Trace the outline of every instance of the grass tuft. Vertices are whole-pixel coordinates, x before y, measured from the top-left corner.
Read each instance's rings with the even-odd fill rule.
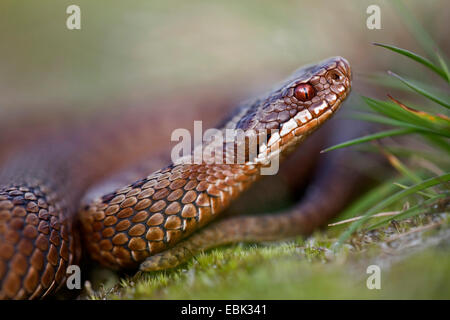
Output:
[[[407,153],[406,161],[402,161],[379,143],[377,145],[378,150],[399,173],[401,178],[389,181],[378,188],[371,191],[354,204],[342,217],[346,219],[354,217],[364,211],[362,215],[347,228],[339,237],[335,245],[335,250],[343,245],[356,232],[376,228],[398,220],[405,219],[430,211],[430,207],[438,203],[443,203],[444,212],[448,208],[449,196],[450,163],[448,157],[450,150],[450,117],[445,114],[450,107],[449,97],[443,98],[391,71],[387,71],[390,75],[404,84],[406,88],[445,108],[434,113],[424,110],[429,109],[424,106],[420,108],[413,108],[409,106],[388,94],[390,101],[384,101],[367,97],[361,98],[373,112],[358,112],[354,117],[367,121],[379,123],[391,127],[390,129],[361,137],[330,147],[321,152],[325,152],[373,141],[400,136],[410,137],[413,141],[423,143],[430,149],[427,153],[438,155],[442,153],[446,155],[443,162],[429,158],[420,162],[423,166],[426,162],[427,172],[423,180],[423,168],[409,168],[407,164],[414,157],[419,157],[413,152]],[[390,45],[375,43],[375,45],[388,49],[424,66],[438,75],[450,85],[450,80],[448,68],[445,60],[438,50],[433,51],[440,67],[428,59],[410,51]],[[423,45],[431,44],[429,36],[406,10],[403,14],[416,35],[420,36]],[[395,207],[400,205],[404,207],[403,212],[390,216],[367,227],[366,224],[372,216],[381,214],[383,209]],[[404,7],[400,1],[395,1],[394,5],[399,9]],[[394,192],[392,185],[402,188],[402,190]],[[410,200],[415,204],[410,207]]]

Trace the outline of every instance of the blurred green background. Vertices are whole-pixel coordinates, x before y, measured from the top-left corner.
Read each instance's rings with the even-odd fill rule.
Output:
[[[120,1],[53,0],[29,1],[1,0],[0,5],[0,38],[2,42],[0,53],[0,108],[5,110],[32,109],[36,111],[52,108],[74,111],[106,107],[118,99],[122,101],[140,100],[182,92],[200,90],[207,86],[233,92],[237,87],[249,93],[281,79],[298,67],[330,56],[341,55],[347,58],[353,66],[356,84],[359,75],[387,69],[397,57],[371,45],[370,42],[383,42],[422,52],[389,1],[366,1],[352,0],[330,1],[244,1],[240,0],[222,1],[150,1],[142,0]],[[447,0],[435,1],[410,0],[405,3],[433,37],[442,50],[449,52],[448,23],[450,16],[450,6]],[[66,25],[66,9],[71,3],[81,7],[81,30],[67,30]],[[381,7],[381,30],[368,30],[366,26],[366,9],[372,3]],[[396,65],[398,72],[408,75],[408,66]]]

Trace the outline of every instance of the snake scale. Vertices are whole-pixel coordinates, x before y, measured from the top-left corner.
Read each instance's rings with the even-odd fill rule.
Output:
[[[139,268],[146,271],[175,267],[199,251],[222,244],[243,241],[271,240],[309,233],[343,208],[352,192],[350,188],[341,187],[340,182],[352,180],[352,175],[342,169],[323,171],[316,181],[317,188],[310,188],[301,203],[289,211],[259,216],[232,216],[214,222],[241,194],[260,178],[264,161],[255,161],[246,154],[245,163],[235,164],[196,163],[172,164],[98,198],[80,210],[80,202],[87,189],[105,177],[114,168],[119,168],[133,150],[133,141],[122,136],[138,129],[136,124],[128,126],[123,121],[113,128],[100,125],[93,130],[78,130],[76,134],[55,137],[36,143],[15,154],[0,168],[0,299],[35,299],[52,294],[65,283],[67,266],[78,263],[82,245],[92,259],[111,268],[122,269]],[[223,122],[222,129],[253,130],[258,133],[279,130],[267,136],[266,152],[258,149],[257,160],[277,154],[283,159],[335,114],[351,89],[351,71],[349,63],[343,57],[334,57],[298,70],[282,83],[266,94],[241,104],[231,116]],[[316,200],[327,193],[334,193],[334,204]],[[339,159],[333,168],[340,168]],[[156,125],[146,130],[158,130]],[[301,162],[292,167],[302,167]]]

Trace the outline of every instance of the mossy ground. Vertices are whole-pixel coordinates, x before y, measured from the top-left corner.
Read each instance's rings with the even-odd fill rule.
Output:
[[[94,285],[95,289],[85,290],[81,297],[99,299],[450,299],[450,227],[447,213],[421,216],[372,231],[355,234],[342,248],[336,251],[331,250],[336,237],[346,227],[330,227],[306,239],[299,238],[284,242],[246,245],[242,244],[214,249],[200,255],[177,269],[122,277],[107,270],[94,271],[93,281],[100,281],[101,285]],[[377,264],[381,269],[381,290],[369,290],[365,284],[369,275],[365,272],[370,264]],[[103,277],[109,281],[101,281]]]

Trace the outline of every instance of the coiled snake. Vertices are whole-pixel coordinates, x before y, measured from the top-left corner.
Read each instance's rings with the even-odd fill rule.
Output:
[[[291,210],[274,214],[250,217],[233,216],[210,224],[245,190],[261,176],[260,171],[265,165],[265,157],[277,154],[284,158],[337,111],[351,89],[351,71],[348,62],[340,57],[335,57],[297,71],[283,83],[267,94],[242,104],[221,128],[251,130],[260,133],[270,129],[279,131],[268,136],[265,153],[260,147],[255,161],[246,154],[245,164],[216,164],[205,161],[198,164],[172,164],[113,192],[94,200],[78,214],[81,232],[76,228],[75,213],[79,211],[80,201],[87,189],[111,170],[130,147],[130,141],[121,137],[124,131],[137,129],[123,125],[113,128],[103,128],[100,124],[94,132],[78,130],[78,133],[41,142],[18,153],[4,164],[0,172],[0,299],[29,299],[42,297],[52,293],[65,283],[67,266],[77,263],[80,255],[80,235],[91,258],[100,263],[113,268],[139,268],[144,271],[157,270],[176,266],[197,252],[217,245],[241,241],[272,240],[310,232],[340,210],[349,199],[350,190],[338,185],[345,179],[352,177],[336,163],[334,167],[324,171],[315,188],[305,195],[303,202]],[[317,202],[318,197],[330,192],[334,194],[335,203]]]

